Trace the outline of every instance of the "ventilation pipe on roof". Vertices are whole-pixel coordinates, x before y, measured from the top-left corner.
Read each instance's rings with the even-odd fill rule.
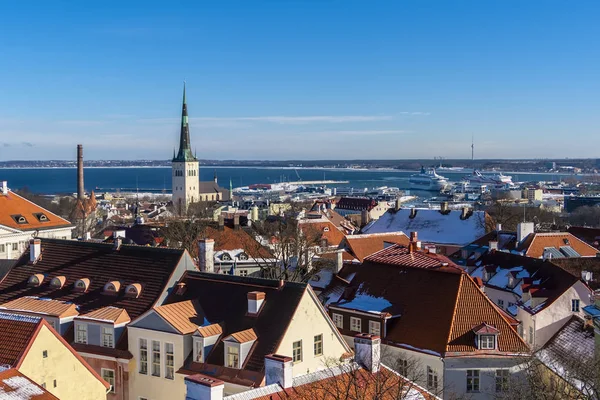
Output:
[[[8,194],[8,190],[7,181],[0,181],[0,190],[3,196]]]
[[[462,219],[466,219],[468,215],[470,210],[469,207],[463,207],[462,209],[462,213],[461,215]]]
[[[489,241],[489,250],[492,251],[497,251],[498,249],[498,241]]]
[[[381,340],[379,336],[368,334],[357,334],[354,339],[355,361],[360,364],[366,369],[372,373],[377,373],[379,370],[381,358],[381,353],[380,349],[381,345]]]
[[[496,226],[496,231],[498,231],[498,232],[502,230],[502,225],[501,223],[497,223]]]
[[[279,384],[282,388],[287,389],[292,387],[293,379],[293,363],[291,357],[274,354],[265,356],[265,375],[266,385]]]
[[[248,310],[248,314],[254,315],[258,314],[265,300],[266,294],[263,292],[257,291],[247,292]]]
[[[30,263],[34,263],[37,262],[41,255],[41,240],[39,239],[31,239],[30,242]]]
[[[224,382],[214,378],[200,374],[185,377],[186,393],[186,400],[223,400]]]
[[[411,219],[416,217],[417,213],[417,209],[413,207],[410,210],[410,216],[409,216]]]
[[[214,272],[214,239],[202,239],[198,241],[199,251],[199,256],[198,254],[199,261],[199,266],[201,271],[210,273]]]
[[[122,237],[118,236],[114,238],[113,245],[113,249],[115,250],[119,250],[122,244]]]
[[[526,239],[528,235],[534,233],[534,223],[532,222],[522,222],[517,225],[517,243],[520,244]]]
[[[236,213],[234,213],[233,222],[234,220],[234,229],[239,229],[240,227],[240,215]]]
[[[218,229],[222,231],[223,229],[224,231],[224,217],[222,214],[218,216]]]

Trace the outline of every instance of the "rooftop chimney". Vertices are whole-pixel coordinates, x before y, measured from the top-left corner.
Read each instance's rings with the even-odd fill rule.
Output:
[[[462,210],[461,218],[466,219],[470,210],[469,207],[463,207]]]
[[[401,204],[400,197],[397,197],[395,200],[395,211],[399,211],[401,207]]]
[[[381,343],[381,340],[379,336],[363,333],[355,336],[354,341],[355,357],[355,361],[372,373],[376,373],[379,371],[381,355],[380,347]]]
[[[498,241],[489,241],[489,249],[490,251],[494,250],[497,251],[498,249]]]
[[[534,223],[532,222],[522,222],[517,225],[517,244],[521,244],[523,240],[525,240],[528,235],[532,233],[534,233]]]
[[[240,215],[238,213],[234,213],[233,222],[234,220],[234,229],[239,229],[240,227]]]
[[[369,214],[368,210],[362,210],[361,213],[361,227],[367,225],[369,222]]]
[[[8,190],[7,181],[1,181],[0,184],[0,191],[2,195],[6,195],[8,194]]]
[[[198,254],[199,262],[199,267],[202,272],[214,272],[214,239],[202,239],[198,241],[199,251],[199,256]]]
[[[278,384],[285,389],[291,388],[293,383],[293,363],[291,357],[274,354],[265,356],[265,375],[266,385]]]
[[[201,374],[197,374],[185,377],[186,393],[186,400],[223,400],[224,383],[223,381]]]
[[[77,146],[77,199],[83,200],[85,196],[84,188],[83,161],[83,147],[80,143]]]
[[[417,213],[417,209],[413,207],[413,208],[410,209],[410,216],[409,216],[411,219],[416,217]]]
[[[41,240],[39,239],[31,239],[30,242],[30,263],[35,263],[39,258],[41,254]]]
[[[336,253],[335,273],[338,274],[341,270],[343,267],[343,254],[344,250],[339,249]]]
[[[248,309],[248,313],[253,315],[258,314],[265,300],[265,296],[266,296],[264,292],[257,291],[247,292]]]
[[[218,218],[218,229],[222,231],[223,229],[224,231],[224,217],[221,213]]]
[[[87,231],[89,232],[85,232],[84,236],[84,240],[91,240],[91,232]]]
[[[444,212],[448,211],[448,202],[441,202],[440,205],[440,210],[442,213],[446,213]]]
[[[119,250],[122,244],[122,237],[118,236],[116,237],[114,237],[113,245],[113,249],[115,250]]]
[[[496,226],[496,231],[498,231],[498,232],[502,230],[502,225],[501,223],[497,223]]]

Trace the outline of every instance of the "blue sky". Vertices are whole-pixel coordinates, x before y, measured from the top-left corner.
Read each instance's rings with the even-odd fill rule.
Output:
[[[471,136],[475,136],[476,158],[597,157],[600,146],[599,126],[600,60],[600,1],[569,2],[552,0],[394,1],[309,0],[301,1],[145,1],[87,2],[48,1],[0,2],[0,159],[74,159],[76,143],[83,143],[88,159],[168,159],[178,139],[182,80],[187,81],[192,143],[201,159],[321,159],[470,157]]]

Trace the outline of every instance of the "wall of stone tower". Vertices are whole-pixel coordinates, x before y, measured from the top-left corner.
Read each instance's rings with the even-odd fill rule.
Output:
[[[199,201],[199,164],[196,160],[192,162],[172,162],[172,180],[173,202],[174,207],[177,212],[185,212],[190,204],[191,203]]]

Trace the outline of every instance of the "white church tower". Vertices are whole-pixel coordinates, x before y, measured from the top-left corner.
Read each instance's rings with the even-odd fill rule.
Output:
[[[199,202],[199,163],[196,157],[192,153],[190,143],[190,139],[186,99],[185,84],[184,82],[182,114],[179,151],[172,161],[172,181],[173,205],[177,213],[181,214],[185,213],[190,203]]]

